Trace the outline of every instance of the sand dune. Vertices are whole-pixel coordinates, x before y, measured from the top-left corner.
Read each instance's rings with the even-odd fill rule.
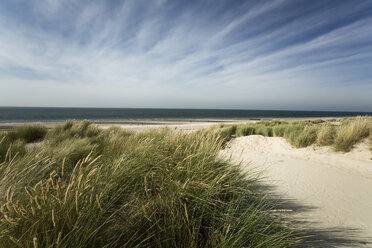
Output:
[[[264,171],[264,183],[274,187],[274,192],[291,201],[301,206],[306,206],[307,211],[293,211],[292,215],[295,220],[303,222],[303,227],[309,227],[324,230],[342,230],[341,236],[345,239],[356,240],[356,247],[372,247],[372,190],[372,154],[365,143],[358,144],[350,153],[336,153],[329,147],[310,147],[298,149],[292,147],[284,138],[276,137],[265,137],[258,135],[254,135],[234,139],[227,144],[223,154],[237,161],[242,161],[247,169],[257,168]],[[335,247],[350,247],[352,242],[348,244],[336,242]],[[325,243],[319,247],[326,247]]]

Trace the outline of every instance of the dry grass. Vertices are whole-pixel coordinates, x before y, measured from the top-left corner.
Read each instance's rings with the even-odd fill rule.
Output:
[[[7,154],[0,166],[0,247],[186,247],[288,247],[300,242],[294,232],[283,226],[280,221],[269,214],[263,195],[256,191],[257,187],[256,179],[241,171],[239,166],[231,164],[217,156],[224,139],[215,134],[200,132],[186,135],[179,132],[172,132],[166,129],[145,131],[137,134],[115,128],[103,131],[97,130],[89,123],[69,122],[50,131],[42,144],[22,154]],[[222,134],[226,137],[232,134],[234,128],[222,127]]]
[[[318,128],[319,128],[318,125],[307,125],[297,134],[296,132],[290,136],[291,138],[290,140],[292,144],[296,147],[306,147],[312,145],[317,140]]]
[[[372,131],[372,117],[356,117],[354,118],[345,118],[338,120],[334,119],[327,121],[320,120],[304,121],[298,121],[286,122],[274,120],[275,121],[262,121],[255,123],[250,123],[238,125],[234,128],[236,129],[235,136],[238,137],[252,135],[256,135],[284,137],[295,147],[306,147],[315,144],[321,146],[326,146],[330,145],[334,147],[336,151],[350,151],[354,144],[369,136]],[[229,132],[224,135],[225,139],[230,138],[235,134],[231,132]],[[211,128],[214,132],[218,134],[219,127],[217,126]],[[227,130],[228,126],[223,127]]]
[[[27,143],[38,141],[43,139],[47,132],[46,128],[40,125],[25,125],[18,127],[8,133],[7,134],[10,140],[14,141],[17,140],[22,140]]]
[[[332,125],[327,125],[329,124],[321,126],[317,135],[317,137],[316,144],[320,146],[328,146],[333,144],[334,140],[335,132],[335,127]]]
[[[337,151],[346,151],[346,152],[351,150],[354,144],[355,144],[362,139],[369,136],[370,129],[371,123],[370,118],[364,117],[358,117],[354,119],[346,121],[340,126],[337,128],[334,140],[334,146]]]

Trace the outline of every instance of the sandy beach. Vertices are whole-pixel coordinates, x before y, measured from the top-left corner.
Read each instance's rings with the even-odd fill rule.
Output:
[[[263,183],[270,188],[270,194],[275,194],[292,205],[287,210],[288,216],[300,224],[300,228],[307,228],[326,233],[325,242],[320,244],[319,247],[372,247],[372,154],[366,143],[360,143],[349,153],[333,152],[330,147],[321,147],[293,148],[284,138],[276,137],[265,137],[258,135],[253,135],[234,139],[228,143],[223,153],[224,156],[231,158],[237,162],[241,162],[245,169],[262,171]]]
[[[245,169],[258,171],[263,177],[262,183],[269,188],[268,192],[285,205],[286,217],[290,217],[294,222],[299,223],[300,227],[314,233],[313,240],[319,240],[319,247],[372,247],[372,153],[369,149],[367,142],[358,143],[349,153],[336,152],[330,147],[322,147],[312,146],[304,148],[294,148],[282,137],[264,137],[260,134],[232,139],[221,154],[237,162],[241,162]],[[123,123],[98,124],[102,128],[107,128],[113,125],[136,131],[141,131],[151,128],[158,128],[167,127],[172,129],[183,130],[187,132],[193,131],[223,122],[227,124],[247,122],[257,122],[253,120],[233,120],[226,122],[222,120],[208,120],[210,121],[177,122]]]
[[[107,121],[91,121],[102,129],[106,129],[112,126],[115,126],[136,131],[140,131],[145,130],[151,128],[161,128],[165,127],[182,130],[188,131],[192,131],[217,124],[239,124],[251,122],[252,123],[262,120],[272,120],[277,119],[290,121],[294,120],[298,121],[307,120],[324,119],[322,120],[333,119],[336,117],[324,117],[322,118],[314,117],[312,118],[261,118],[239,119],[185,119],[143,120],[129,120]],[[25,124],[39,124],[44,126],[50,129],[54,127],[59,124],[66,122],[64,121],[44,121],[42,122],[6,122],[0,123],[0,131],[6,131]]]
[[[319,247],[372,247],[372,153],[369,149],[367,141],[359,143],[349,152],[334,152],[331,147],[323,147],[311,146],[304,148],[295,148],[282,137],[266,137],[259,135],[252,135],[232,139],[221,153],[225,158],[230,158],[235,162],[242,163],[243,169],[257,171],[262,175],[262,183],[268,188],[267,193],[277,201],[283,203],[279,212],[286,212],[285,216],[297,223],[301,229],[310,230],[314,235],[313,239],[319,240]],[[256,120],[170,120],[166,121],[138,121],[116,122],[95,122],[100,128],[106,129],[112,126],[116,126],[138,132],[153,128],[167,128],[189,132],[221,123],[228,124],[234,124],[250,122],[256,122]],[[23,124],[5,123],[0,125],[0,129],[6,130]],[[55,127],[56,123],[41,123],[49,128]],[[309,247],[314,247],[312,243]]]
[[[3,0],[0,5],[0,248],[29,247],[136,248],[290,248],[372,247],[372,0],[315,1],[275,0],[252,1],[112,0],[105,1],[61,0],[28,1],[24,0]]]
[[[162,128],[167,127],[172,129],[176,129],[188,131],[193,131],[202,128],[210,126],[221,123],[228,124],[236,124],[250,122],[255,122],[258,120],[248,119],[235,119],[230,120],[222,119],[180,119],[176,120],[136,120],[114,121],[94,121],[92,122],[102,129],[106,129],[113,126],[120,127],[125,129],[129,129],[135,131],[141,131],[152,128]],[[36,122],[24,123],[20,122],[16,123],[0,123],[0,131],[6,131],[25,124],[40,124],[50,129],[54,127],[59,124],[64,123],[64,121],[59,122]]]

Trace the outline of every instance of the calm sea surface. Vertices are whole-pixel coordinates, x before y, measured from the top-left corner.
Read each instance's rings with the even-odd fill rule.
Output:
[[[189,119],[244,119],[267,118],[295,118],[318,117],[338,117],[364,115],[372,115],[372,112],[332,112],[310,111],[283,111],[261,110],[222,110],[200,109],[148,109],[140,108],[136,109],[132,108],[51,108],[29,107],[0,107],[0,122],[37,122],[60,121],[71,119],[76,119],[78,120],[87,119],[95,121],[115,121],[146,120],[166,120]]]

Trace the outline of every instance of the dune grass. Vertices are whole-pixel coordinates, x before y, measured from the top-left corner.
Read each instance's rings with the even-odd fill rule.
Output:
[[[19,127],[18,127],[11,131],[7,133],[8,136],[11,141],[20,140],[21,140],[27,143],[38,141],[43,139],[47,132],[46,128],[40,125],[23,125]]]
[[[336,130],[335,126],[327,124],[321,126],[318,133],[317,132],[317,137],[316,144],[320,146],[325,146],[332,145],[334,141],[335,132]]]
[[[12,154],[24,155],[25,151],[25,144],[42,140],[45,136],[47,132],[46,128],[40,125],[22,125],[8,132],[0,132],[0,162],[4,161],[7,156],[12,157]]]
[[[354,144],[355,144],[362,139],[369,136],[369,135],[371,128],[371,122],[366,118],[365,118],[360,117],[353,120],[346,121],[344,124],[337,129],[334,140],[335,149],[338,151],[350,151]]]
[[[238,125],[236,129],[236,137],[246,136],[256,134],[256,130],[254,126],[252,125],[246,124],[248,125]]]
[[[230,140],[232,136],[234,136],[237,131],[236,128],[238,127],[235,125],[229,125],[227,126],[223,125],[219,125],[219,127],[218,129],[214,129],[212,133],[215,135],[217,135],[221,139],[223,143],[225,143]]]
[[[236,132],[231,134],[237,137],[252,135],[261,135],[269,137],[273,136],[286,138],[293,146],[298,148],[302,147],[306,147],[314,144],[320,146],[332,146],[337,151],[349,152],[355,144],[367,137],[372,135],[372,117],[354,117],[356,118],[333,119],[325,121],[321,120],[291,121],[281,121],[277,120],[269,121],[260,121],[260,122],[235,125]],[[218,126],[214,126],[208,130],[214,130],[213,132],[218,133]],[[228,125],[223,127],[227,129]],[[224,139],[228,139],[226,135]]]
[[[86,121],[81,123],[70,121],[48,132],[41,144],[21,153],[9,153],[15,143],[4,143],[7,134],[3,134],[3,142],[6,151],[0,166],[0,247],[192,247],[289,247],[301,242],[295,232],[283,226],[279,219],[272,217],[263,195],[257,192],[257,179],[242,171],[239,166],[231,164],[218,156],[222,143],[236,131],[236,127],[220,127],[217,133],[198,132],[186,134],[165,129],[145,131],[138,134],[116,128],[101,131]],[[25,140],[17,140],[24,146]]]
[[[6,159],[8,157],[12,157],[13,154],[23,155],[25,152],[25,142],[21,140],[17,140],[13,141],[9,139],[9,137],[5,134],[0,134],[0,163]]]

